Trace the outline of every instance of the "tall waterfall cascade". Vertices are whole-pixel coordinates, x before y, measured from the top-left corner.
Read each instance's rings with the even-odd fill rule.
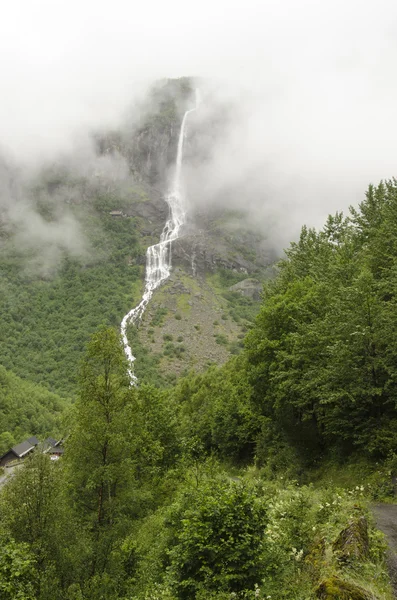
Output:
[[[183,152],[186,124],[189,115],[198,109],[200,91],[196,90],[196,104],[194,108],[186,111],[183,117],[178,142],[175,172],[173,180],[165,199],[169,207],[169,215],[160,237],[160,242],[152,246],[148,247],[146,255],[146,264],[145,287],[141,302],[125,315],[121,323],[121,333],[124,350],[130,365],[129,375],[132,382],[137,382],[136,377],[133,372],[133,363],[135,359],[127,338],[127,326],[138,322],[141,318],[156,289],[169,277],[171,269],[171,243],[180,237],[180,232],[186,220],[186,210],[181,178],[182,172]]]

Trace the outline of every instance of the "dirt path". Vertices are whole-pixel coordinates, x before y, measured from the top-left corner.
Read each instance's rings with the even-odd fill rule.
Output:
[[[395,598],[397,598],[397,505],[389,504],[377,504],[372,507],[377,526],[385,535],[389,546],[388,557],[388,561],[389,571],[393,587]]]

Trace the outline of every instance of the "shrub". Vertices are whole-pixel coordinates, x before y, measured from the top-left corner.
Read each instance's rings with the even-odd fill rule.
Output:
[[[227,337],[222,334],[215,334],[214,336],[217,344],[222,345],[226,345],[228,344],[228,340]]]
[[[169,570],[170,586],[175,590],[177,598],[186,599],[195,598],[200,592],[237,592],[253,588],[265,575],[268,567],[263,549],[265,544],[266,514],[266,501],[262,493],[253,486],[229,481],[210,480],[198,489],[184,495],[181,499],[180,504],[173,507],[173,513],[170,520],[175,528],[175,535],[169,554],[171,563]]]

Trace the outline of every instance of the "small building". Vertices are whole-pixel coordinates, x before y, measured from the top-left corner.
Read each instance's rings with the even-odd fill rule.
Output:
[[[40,447],[43,453],[49,453],[50,450],[57,445],[58,442],[53,438],[52,437],[48,437],[47,439],[43,441],[40,445]]]
[[[32,436],[27,440],[31,445],[36,446],[40,443],[36,436]]]
[[[60,458],[64,453],[64,449],[62,446],[58,445],[54,447],[52,447],[49,451],[51,461],[52,460],[56,460]]]
[[[5,466],[10,462],[23,459],[34,450],[37,448],[39,452],[48,453],[52,459],[57,458],[63,454],[64,450],[62,446],[63,438],[58,441],[51,437],[48,437],[42,444],[34,435],[27,440],[15,446],[2,456],[0,458],[0,467]]]
[[[0,466],[4,466],[10,462],[23,459],[30,453],[34,450],[38,443],[37,438],[29,438],[29,439],[15,446],[1,457],[0,458]],[[30,439],[31,440],[35,440],[37,443],[31,443]]]
[[[123,217],[124,215],[124,213],[122,211],[118,210],[113,210],[109,212],[110,215],[115,218],[118,217]]]

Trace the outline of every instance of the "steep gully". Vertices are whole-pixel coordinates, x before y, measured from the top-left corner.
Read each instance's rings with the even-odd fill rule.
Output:
[[[169,207],[169,217],[166,222],[160,238],[160,242],[152,246],[148,247],[146,255],[146,266],[145,287],[141,302],[125,315],[121,323],[121,333],[124,350],[130,365],[129,374],[132,383],[136,383],[137,379],[133,372],[133,363],[135,359],[127,338],[127,327],[130,323],[135,324],[140,320],[155,290],[169,277],[171,268],[171,243],[179,238],[181,229],[186,219],[186,211],[181,178],[182,172],[184,138],[188,116],[197,109],[199,101],[199,93],[196,89],[196,104],[194,108],[186,111],[183,117],[178,142],[175,172],[172,184],[165,199]]]

